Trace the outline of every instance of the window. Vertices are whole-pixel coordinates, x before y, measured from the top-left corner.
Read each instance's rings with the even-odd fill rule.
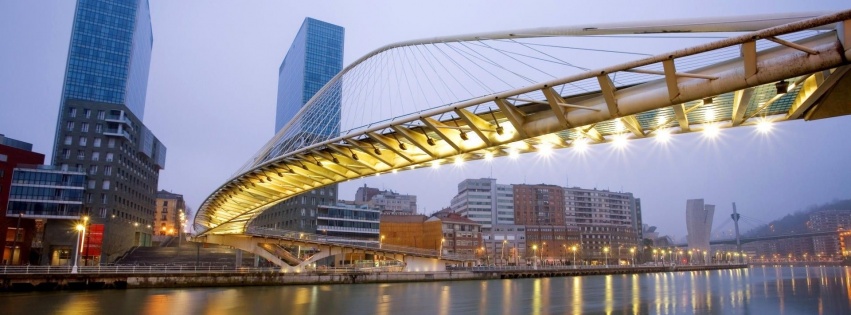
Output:
[[[108,148],[114,148],[115,146],[115,139],[111,138],[110,138],[108,142]]]
[[[105,166],[104,169],[104,175],[106,176],[110,176],[111,174],[112,166]]]
[[[76,168],[75,166],[77,172],[84,172],[83,165],[81,164],[76,164]]]
[[[106,161],[108,162],[112,162],[113,160],[113,153],[107,153],[106,156]]]
[[[89,124],[87,123],[81,123],[81,132],[88,132],[89,126]]]
[[[69,159],[70,157],[70,150],[68,149],[63,149],[62,152],[62,157],[65,159]]]
[[[94,180],[89,180],[88,182],[88,186],[86,186],[90,189],[94,189],[96,185],[96,181]]]
[[[76,117],[76,108],[72,107],[70,107],[69,110],[69,116],[72,117]]]
[[[64,171],[68,171],[69,167],[69,165],[67,164],[62,164],[61,166],[61,170]]]
[[[101,147],[101,138],[94,138],[93,146],[96,147]]]
[[[100,120],[104,120],[105,118],[105,111],[103,110],[98,110],[98,119]]]
[[[72,142],[72,137],[70,136],[66,136],[64,142],[65,145],[71,145],[73,141]]]
[[[87,138],[85,137],[80,137],[79,141],[79,145],[82,146],[86,146],[87,144]]]
[[[89,109],[84,109],[84,114],[86,118],[90,118],[91,114],[91,110]]]
[[[73,131],[74,127],[74,123],[73,121],[69,121],[66,123],[66,127],[68,131]]]
[[[163,206],[168,206],[168,201],[163,201]],[[162,210],[165,211],[165,210],[166,209]]]
[[[105,194],[101,194],[102,204],[107,204],[108,202],[108,196]]]
[[[98,166],[96,165],[91,165],[89,168],[89,174],[93,175],[97,174],[98,168]]]
[[[95,132],[99,134],[103,132],[103,125],[99,123],[97,124],[96,124],[95,128]]]
[[[102,184],[102,189],[105,190],[109,190],[110,186],[110,181],[108,180],[104,180]]]
[[[99,161],[99,152],[93,152],[92,155],[92,161]]]
[[[78,150],[77,159],[81,160],[85,159],[85,152],[82,150]]]

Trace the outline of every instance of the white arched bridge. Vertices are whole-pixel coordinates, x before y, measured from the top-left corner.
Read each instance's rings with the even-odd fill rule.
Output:
[[[580,149],[598,143],[620,144],[628,140],[652,137],[662,141],[674,134],[693,132],[717,133],[718,129],[800,119],[811,120],[851,114],[851,77],[848,73],[851,56],[851,10],[827,14],[801,14],[542,28],[423,39],[392,44],[373,51],[345,68],[308,101],[298,114],[246,164],[203,202],[193,222],[198,235],[211,241],[246,235],[253,219],[274,204],[319,187],[368,176],[452,163],[564,148]],[[436,252],[425,258],[444,259]],[[660,53],[660,47],[674,51]]]

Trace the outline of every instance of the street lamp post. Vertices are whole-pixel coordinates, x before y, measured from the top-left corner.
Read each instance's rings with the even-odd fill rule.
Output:
[[[506,261],[504,255],[505,246],[507,242],[507,240],[503,240],[502,244],[501,253],[501,261],[504,267],[505,264],[506,266]]]
[[[573,253],[573,267],[575,270],[576,266],[576,262],[575,257],[577,247],[575,244],[571,249]]]
[[[632,264],[634,268],[635,264],[635,247],[631,247],[633,248],[630,248],[630,252],[632,257]]]
[[[82,237],[85,227],[83,224],[76,224],[76,230],[78,233],[77,239],[75,243],[74,250],[74,258],[71,273],[74,274],[78,273],[78,265],[79,255],[81,248],[80,244],[82,241]]]
[[[652,254],[653,252],[654,261],[654,265],[657,265],[658,263],[657,249],[653,249]]]
[[[605,257],[605,265],[607,268],[608,264],[608,257],[609,247],[604,247],[603,249]]]
[[[542,250],[540,256],[540,261],[543,266],[544,261],[543,260],[543,255],[545,250],[546,242],[542,242]]]
[[[537,267],[537,260],[536,262],[537,256],[537,245],[533,245],[533,266]]]

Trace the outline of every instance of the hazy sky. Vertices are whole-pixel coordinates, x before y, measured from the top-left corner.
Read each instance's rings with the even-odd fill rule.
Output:
[[[343,26],[346,30],[345,65],[384,44],[409,39],[466,33],[562,25],[810,11],[834,11],[851,7],[843,1],[608,1],[601,2],[557,1],[394,1],[194,1],[150,0],[154,42],[144,122],[168,148],[166,167],[160,174],[160,188],[184,195],[189,206],[194,209],[271,138],[274,124],[278,68],[303,19],[308,16]],[[532,154],[513,161],[507,158],[467,164],[461,169],[446,165],[437,170],[424,169],[341,184],[340,197],[352,200],[356,187],[364,184],[418,195],[420,210],[429,213],[448,205],[461,179],[493,176],[501,183],[545,183],[632,192],[642,199],[645,223],[659,226],[663,234],[685,235],[685,199],[700,198],[717,205],[715,222],[724,223],[735,200],[742,214],[765,222],[810,205],[851,197],[851,139],[851,117],[842,117],[813,122],[779,123],[771,135],[759,135],[751,128],[724,129],[719,140],[708,142],[697,134],[675,136],[670,144],[663,147],[648,139],[631,141],[626,151],[617,151],[607,145],[593,146],[584,154],[562,149],[545,161]],[[26,1],[0,0],[0,134],[31,143],[50,160],[75,1]]]

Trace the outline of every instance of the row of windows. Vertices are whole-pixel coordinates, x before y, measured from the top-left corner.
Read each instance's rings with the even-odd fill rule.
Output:
[[[64,186],[77,186],[82,187],[85,176],[83,175],[76,175],[55,173],[39,172],[18,171],[13,173],[13,177],[12,182],[15,184],[49,185]]]
[[[75,201],[82,202],[83,198],[83,189],[74,189],[52,188],[42,187],[20,186],[15,186],[13,185],[10,190],[10,199],[42,200],[63,201]]]
[[[80,204],[59,204],[55,203],[33,202],[10,201],[8,206],[7,215],[16,215],[20,214],[29,215],[56,216],[72,216],[77,217],[81,215],[82,207]]]

